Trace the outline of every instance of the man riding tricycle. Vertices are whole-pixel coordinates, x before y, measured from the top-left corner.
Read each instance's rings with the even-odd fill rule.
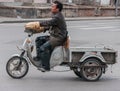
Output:
[[[56,66],[66,66],[70,68],[70,70],[73,70],[76,75],[81,78],[88,81],[95,81],[99,79],[102,75],[102,73],[105,73],[106,69],[109,64],[115,64],[116,62],[116,58],[117,52],[113,49],[105,47],[83,47],[85,48],[78,47],[74,47],[70,48],[69,46],[70,38],[69,38],[67,30],[65,21],[63,16],[61,13],[63,7],[61,3],[57,1],[55,1],[52,6],[52,8],[51,10],[53,14],[53,16],[51,20],[40,22],[31,22],[26,24],[25,27],[25,31],[28,35],[28,36],[25,40],[21,48],[19,46],[18,49],[22,52],[19,54],[14,54],[8,61],[6,66],[6,70],[9,75],[13,78],[19,79],[20,78],[24,77],[27,73],[29,69],[29,65],[27,64],[31,63],[38,69],[43,72],[47,72],[49,71]],[[34,48],[34,46],[31,39],[32,35],[37,34],[35,33],[47,32],[45,31],[49,31],[50,36],[40,36],[36,38],[36,53],[37,53],[36,57],[33,57],[32,52]]]

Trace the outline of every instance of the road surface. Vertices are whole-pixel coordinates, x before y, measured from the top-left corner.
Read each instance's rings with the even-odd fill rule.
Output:
[[[120,50],[120,20],[88,20],[84,21],[69,21],[67,22],[69,34],[71,38],[71,44],[70,44],[72,47],[77,46],[82,47],[87,46],[85,47],[96,46],[108,46],[118,51],[118,62],[114,65],[111,67],[110,65],[109,67],[105,75],[104,73],[98,82],[88,82],[84,81],[76,76],[72,71],[64,72],[51,72],[43,73],[37,70],[34,66],[30,65],[30,68],[28,74],[23,78],[18,80],[10,78],[6,72],[5,66],[7,61],[10,57],[11,55],[15,53],[19,53],[19,52],[16,47],[16,45],[22,45],[23,40],[26,38],[27,34],[24,33],[24,23],[0,24],[0,87],[1,91],[114,91],[120,91],[119,84],[120,86],[120,58],[120,54],[119,56]],[[35,39],[38,35],[34,35],[32,40],[36,40]],[[60,69],[65,69],[67,68],[61,67],[57,67]],[[39,35],[43,35],[44,34],[39,34]]]

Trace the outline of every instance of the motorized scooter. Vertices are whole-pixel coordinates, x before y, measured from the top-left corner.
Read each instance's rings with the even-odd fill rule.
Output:
[[[78,47],[69,47],[69,36],[66,41],[65,45],[59,46],[55,48],[51,54],[50,61],[50,67],[51,69],[55,67],[56,66],[67,66],[71,69],[69,70],[73,70],[75,74],[79,77],[84,79],[85,80],[90,81],[94,81],[99,80],[99,78],[103,75],[101,74],[106,72],[106,69],[109,64],[114,64],[116,63],[117,51],[116,51],[113,49],[105,47],[82,47],[84,48]],[[41,63],[38,61],[33,60],[32,52],[34,47],[34,46],[32,43],[31,37],[35,34],[31,31],[27,30],[26,32],[28,35],[28,36],[24,41],[22,47],[18,47],[19,50],[21,51],[20,54],[16,54],[12,55],[12,56],[8,61],[6,65],[6,70],[9,76],[13,77],[11,78],[19,79],[23,77],[28,73],[29,67],[29,63],[33,64],[36,68],[40,67]]]

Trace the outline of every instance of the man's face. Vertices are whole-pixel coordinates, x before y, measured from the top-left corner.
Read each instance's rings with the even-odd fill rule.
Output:
[[[51,11],[52,13],[56,13],[60,11],[59,10],[57,7],[57,4],[55,4],[53,3],[51,7]]]

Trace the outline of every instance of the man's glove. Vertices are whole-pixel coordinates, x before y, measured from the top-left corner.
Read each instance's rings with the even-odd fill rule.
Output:
[[[40,26],[40,23],[38,22],[30,22],[26,24],[25,27],[26,30],[31,30],[35,33],[39,33],[44,31],[45,30],[44,27]]]

